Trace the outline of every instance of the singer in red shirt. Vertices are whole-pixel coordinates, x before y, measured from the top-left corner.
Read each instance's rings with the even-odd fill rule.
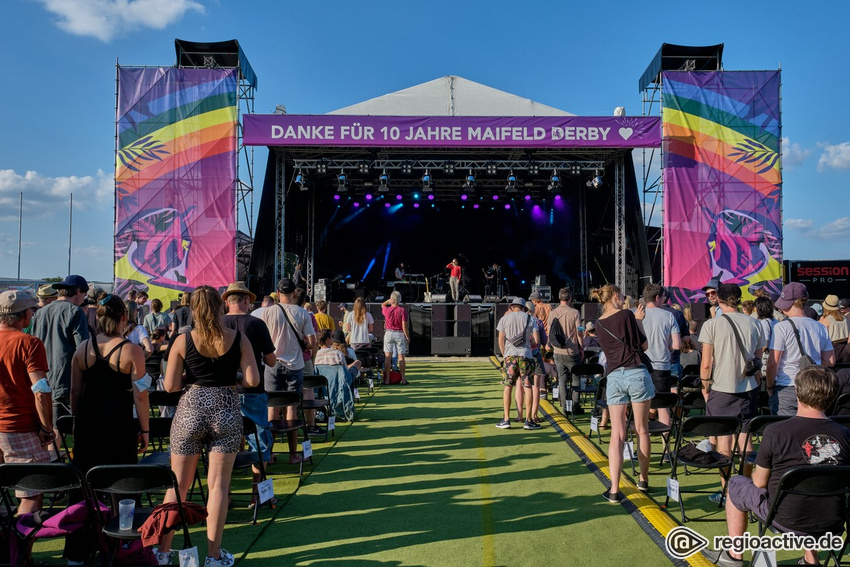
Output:
[[[461,275],[461,267],[456,257],[450,263],[446,265],[446,269],[450,269],[450,288],[452,297],[454,302],[458,302],[459,290],[459,286]]]

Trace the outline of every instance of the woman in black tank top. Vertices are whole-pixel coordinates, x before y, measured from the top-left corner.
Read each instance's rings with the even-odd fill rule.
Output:
[[[98,325],[102,332],[95,337],[81,344],[72,358],[71,410],[74,417],[74,463],[83,473],[95,466],[109,464],[134,464],[138,462],[137,454],[144,451],[148,443],[148,429],[149,407],[147,390],[141,392],[132,383],[145,375],[145,364],[143,350],[122,337],[128,320],[126,308],[120,297],[110,295],[99,302],[97,313]],[[132,414],[135,408],[138,419]]]
[[[209,567],[230,567],[234,561],[233,555],[220,547],[228,506],[228,496],[233,463],[242,441],[242,420],[237,392],[237,372],[241,370],[243,387],[253,387],[259,384],[259,373],[253,351],[247,339],[239,332],[222,327],[223,301],[216,290],[208,286],[200,286],[191,295],[190,304],[194,325],[192,331],[177,336],[170,350],[164,382],[166,391],[178,391],[187,386],[176,410],[171,429],[171,464],[178,481],[181,496],[184,500],[193,479],[201,451],[206,447],[208,456],[207,483],[209,487],[207,527],[208,553],[205,564]],[[160,565],[170,560],[174,532],[163,535],[157,556]],[[170,494],[165,502],[175,501]]]

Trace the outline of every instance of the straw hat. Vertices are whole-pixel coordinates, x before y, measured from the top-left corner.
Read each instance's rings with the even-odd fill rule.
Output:
[[[249,296],[249,301],[253,303],[256,299],[256,295],[249,290],[246,286],[244,282],[241,281],[230,284],[227,289],[222,295],[222,299],[226,301],[228,296],[235,293],[241,294]]]
[[[832,294],[827,296],[823,302],[823,306],[825,309],[837,311],[840,307],[839,298],[835,295]]]

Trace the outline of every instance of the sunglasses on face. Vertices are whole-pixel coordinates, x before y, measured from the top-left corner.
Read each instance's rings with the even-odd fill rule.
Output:
[[[717,292],[713,290],[709,291],[706,291],[706,296],[716,296],[717,294]]]

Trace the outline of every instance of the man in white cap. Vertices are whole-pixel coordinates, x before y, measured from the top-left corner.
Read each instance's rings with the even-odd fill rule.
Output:
[[[500,320],[497,325],[499,347],[504,360],[503,369],[503,420],[496,424],[497,429],[510,429],[510,409],[513,388],[520,382],[519,387],[525,388],[525,419],[524,429],[540,429],[540,425],[533,421],[531,411],[532,373],[534,369],[534,360],[532,356],[532,342],[539,344],[540,338],[533,316],[525,312],[526,302],[523,298],[515,298],[511,304],[508,312]]]
[[[21,330],[29,324],[38,301],[28,293],[20,291],[8,291],[0,294],[0,462],[15,463],[48,462],[50,457],[46,448],[54,439],[51,391],[46,379],[48,367],[45,347],[40,339],[24,334]],[[16,496],[22,499],[17,513],[33,513],[41,508],[42,498],[41,493],[17,492]]]
[[[43,342],[47,351],[50,369],[47,376],[53,395],[53,414],[54,423],[61,415],[70,415],[71,359],[78,346],[90,337],[87,319],[84,312],[80,307],[83,303],[89,288],[88,282],[80,275],[70,275],[62,281],[53,285],[58,291],[59,295],[58,299],[46,307],[39,309],[33,318],[32,327],[32,334]]]

